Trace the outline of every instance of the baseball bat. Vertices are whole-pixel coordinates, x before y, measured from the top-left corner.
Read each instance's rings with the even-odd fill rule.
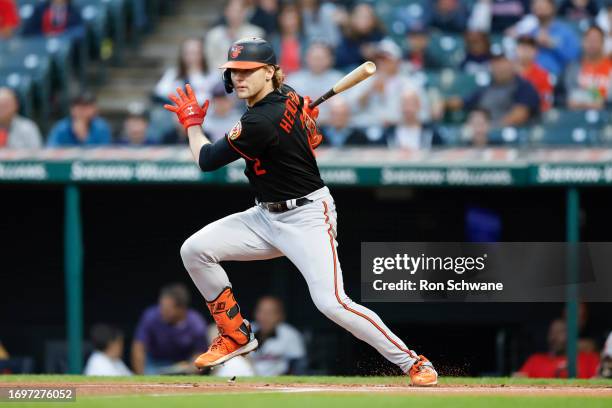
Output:
[[[327,92],[309,105],[309,108],[312,109],[333,96],[350,88],[361,82],[374,74],[376,70],[376,65],[372,61],[367,61],[343,77]]]

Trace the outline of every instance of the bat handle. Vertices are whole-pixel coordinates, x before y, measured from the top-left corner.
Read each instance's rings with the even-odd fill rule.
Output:
[[[313,102],[309,104],[309,109],[312,109],[328,99],[335,95],[337,93],[332,89],[330,89],[330,90]]]

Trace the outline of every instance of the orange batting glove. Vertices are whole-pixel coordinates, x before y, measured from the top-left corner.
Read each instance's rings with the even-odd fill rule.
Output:
[[[323,137],[316,123],[319,113],[318,107],[314,107],[313,109],[308,108],[311,101],[310,97],[306,96],[304,97],[303,114],[303,122],[306,128],[309,141],[309,143],[312,149],[315,149],[322,143]]]
[[[176,89],[178,97],[172,94],[169,95],[169,99],[173,101],[175,105],[164,104],[164,108],[176,114],[180,122],[186,130],[192,126],[201,126],[206,115],[209,104],[209,100],[206,100],[201,108],[191,87],[188,83],[185,88],[186,90],[186,95],[180,87]]]

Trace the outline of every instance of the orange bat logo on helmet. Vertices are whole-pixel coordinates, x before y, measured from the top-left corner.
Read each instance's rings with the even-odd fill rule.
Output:
[[[230,54],[231,58],[234,59],[238,57],[244,47],[241,45],[235,45],[231,47]]]

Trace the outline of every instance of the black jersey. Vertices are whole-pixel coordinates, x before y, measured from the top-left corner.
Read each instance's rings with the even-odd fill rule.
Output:
[[[314,153],[309,144],[302,113],[303,98],[288,86],[283,86],[280,90],[273,91],[247,110],[236,124],[226,136],[228,143],[245,159],[247,167],[245,173],[255,191],[258,200],[264,202],[282,201],[302,197],[324,186],[319,172]]]

